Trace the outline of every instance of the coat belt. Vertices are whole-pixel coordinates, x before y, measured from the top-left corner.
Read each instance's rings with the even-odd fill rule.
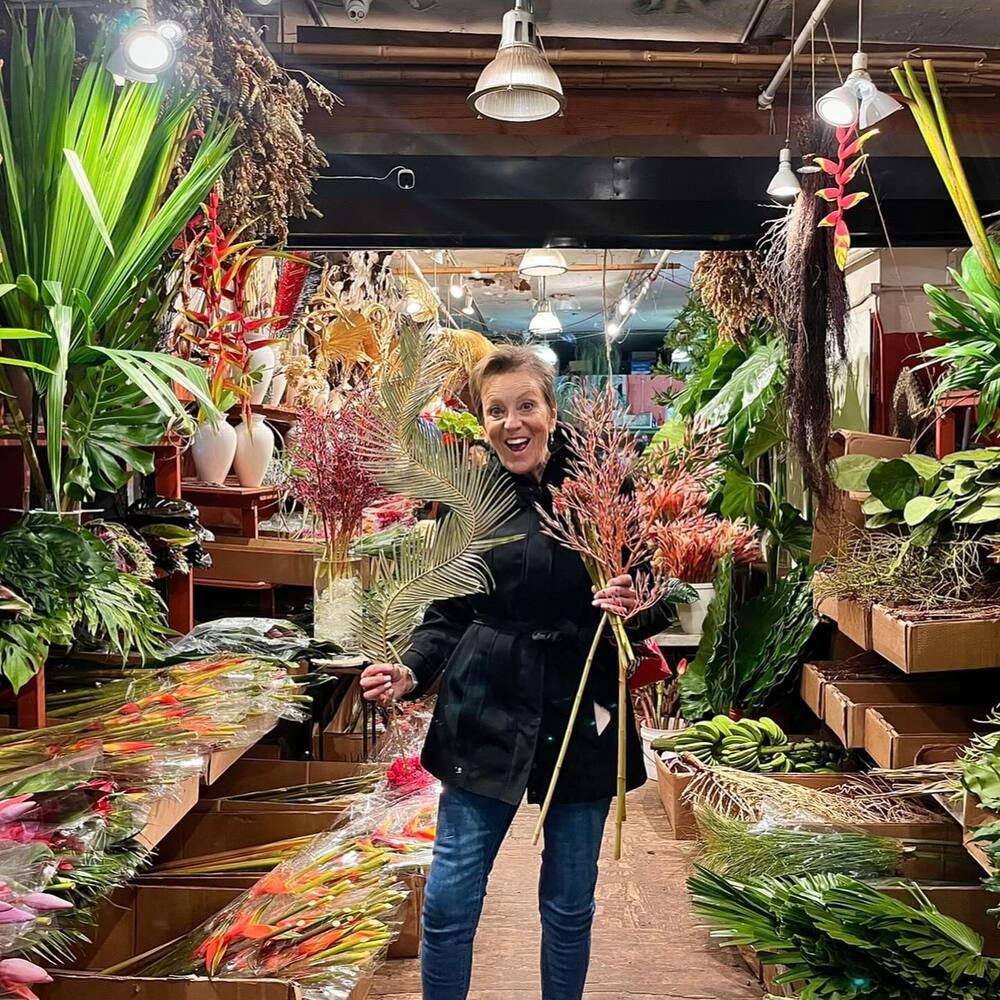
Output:
[[[584,627],[579,624],[568,620],[554,624],[546,624],[516,621],[489,616],[477,615],[472,623],[502,633],[528,637],[533,641],[549,644],[556,644],[567,641],[580,642]]]

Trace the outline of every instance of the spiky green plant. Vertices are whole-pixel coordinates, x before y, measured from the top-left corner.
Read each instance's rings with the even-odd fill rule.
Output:
[[[518,507],[512,485],[494,464],[480,461],[460,442],[447,443],[420,426],[419,417],[448,375],[450,361],[435,351],[430,332],[405,323],[383,369],[377,388],[377,427],[373,427],[364,459],[382,488],[422,502],[439,502],[442,512],[428,532],[414,532],[405,538],[391,560],[381,557],[375,575],[377,583],[367,592],[357,626],[361,650],[376,660],[396,662],[405,654],[411,634],[426,606],[433,601],[486,592],[493,583],[484,556],[496,546],[514,540],[514,536],[499,537],[497,533]]]
[[[189,421],[171,386],[176,381],[214,413],[204,372],[196,365],[156,352],[155,316],[164,290],[163,257],[217,180],[229,158],[232,128],[213,127],[201,139],[188,170],[173,187],[170,182],[186,143],[194,96],[171,101],[166,85],[127,83],[119,89],[103,65],[109,39],[101,38],[78,83],[72,81],[77,49],[71,16],[43,11],[36,17],[33,35],[21,19],[13,23],[11,54],[0,97],[0,327],[0,338],[33,331],[44,336],[20,341],[17,359],[27,364],[35,394],[35,414],[23,413],[0,364],[0,390],[7,394],[14,430],[24,446],[37,501],[64,508],[100,489],[118,489],[134,471],[150,472],[152,460],[145,448],[159,440],[168,426]],[[40,462],[41,417],[49,440],[62,440],[67,449],[47,448],[47,470]]]
[[[1000,959],[984,956],[984,939],[966,925],[940,912],[917,886],[911,885],[912,905],[881,892],[875,887],[843,875],[815,875],[783,879],[759,879],[743,885],[699,867],[687,882],[695,910],[715,927],[712,934],[725,945],[754,948],[763,964],[787,967],[776,981],[795,984],[798,1000],[915,1000],[987,1000],[996,996],[1000,981]]]

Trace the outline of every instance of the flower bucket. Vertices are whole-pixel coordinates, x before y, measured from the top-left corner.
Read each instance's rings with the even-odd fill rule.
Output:
[[[709,583],[697,583],[689,585],[697,592],[697,599],[691,604],[677,604],[677,612],[681,628],[684,633],[690,635],[698,635],[702,633],[709,606],[714,598],[715,594],[714,584]]]
[[[356,619],[360,609],[361,599],[360,560],[333,561],[320,558],[315,565],[314,588],[314,634],[316,638],[336,642],[346,651],[355,650],[357,643]]]
[[[656,781],[657,773],[655,761],[658,754],[651,749],[651,742],[662,736],[668,735],[674,731],[652,728],[642,724],[640,727],[645,769],[648,778]]]

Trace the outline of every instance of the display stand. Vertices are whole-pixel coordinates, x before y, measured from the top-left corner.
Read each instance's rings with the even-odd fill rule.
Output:
[[[276,511],[280,500],[279,488],[273,486],[241,487],[234,478],[221,486],[214,486],[201,483],[193,479],[185,479],[182,484],[182,497],[199,507],[202,522],[206,527],[218,533],[253,539],[259,538],[259,525]]]
[[[193,572],[184,574],[173,574],[166,578],[166,601],[168,609],[168,623],[174,631],[186,635],[194,626],[194,585]],[[182,452],[178,442],[166,442],[154,448],[155,470],[154,475],[154,488],[157,495],[171,499],[180,499],[182,495]]]

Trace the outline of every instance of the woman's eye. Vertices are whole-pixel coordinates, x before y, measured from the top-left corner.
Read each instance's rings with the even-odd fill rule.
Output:
[[[534,408],[534,403],[531,401],[527,401],[522,404],[522,410],[529,411]]]
[[[489,410],[489,416],[495,419],[502,416],[502,411],[498,408],[494,407]]]

